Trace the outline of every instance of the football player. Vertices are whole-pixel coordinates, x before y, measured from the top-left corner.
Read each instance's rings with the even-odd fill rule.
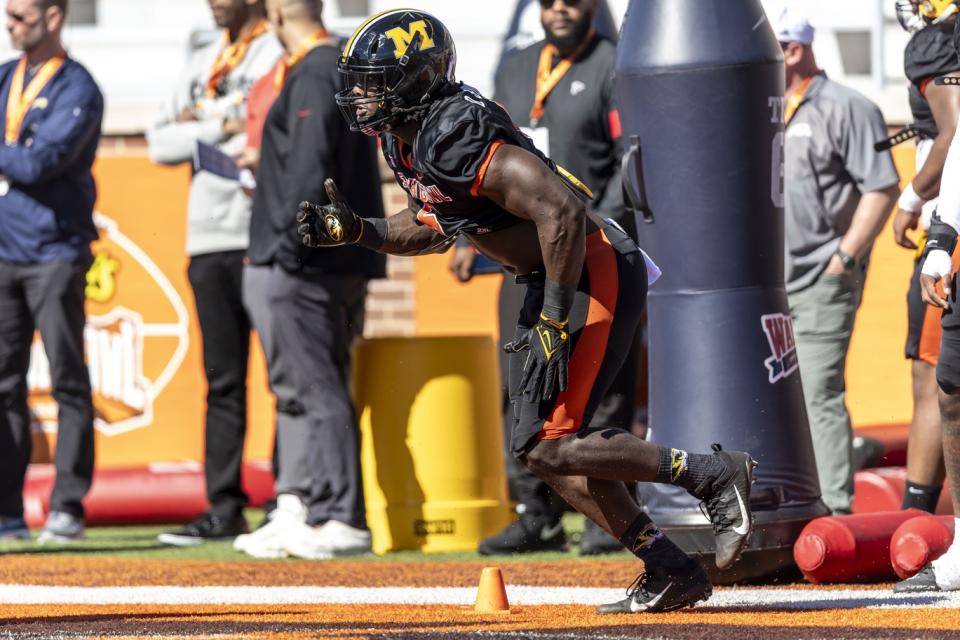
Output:
[[[516,414],[511,444],[515,455],[575,508],[615,537],[644,561],[644,571],[622,601],[600,607],[603,613],[670,610],[693,605],[711,594],[710,580],[699,563],[670,542],[627,493],[624,481],[662,482],[681,486],[701,500],[715,530],[717,567],[729,568],[742,552],[753,524],[749,501],[754,463],[749,453],[724,451],[717,445],[711,455],[659,447],[618,428],[584,428],[629,349],[645,300],[648,272],[644,255],[622,229],[608,220],[588,218],[583,202],[591,196],[585,186],[538,151],[501,107],[454,79],[456,56],[451,34],[433,15],[401,8],[380,13],[364,21],[347,42],[338,64],[345,86],[336,99],[353,130],[379,136],[386,161],[408,195],[408,208],[385,220],[361,217],[340,195],[334,182],[327,180],[328,205],[302,203],[298,215],[300,236],[309,248],[355,243],[386,254],[415,255],[446,250],[460,233],[470,240],[480,253],[507,267],[527,289],[514,340],[503,347],[512,354],[510,384]]]
[[[903,592],[960,590],[960,518],[956,518],[960,511],[960,313],[952,257],[960,227],[960,138],[955,131],[948,147],[942,173],[945,178],[940,183],[937,213],[932,217],[922,260],[920,281],[922,300],[942,312],[941,340],[936,372],[938,386],[944,462],[955,514],[955,536],[952,544],[944,554],[921,569],[919,573],[896,584],[894,591]],[[918,12],[924,19],[935,20],[947,13],[956,13],[957,9],[952,2],[929,0],[918,4]],[[958,91],[957,87],[946,86],[957,80],[948,77],[944,80],[934,79],[934,85]],[[957,47],[958,34],[955,29],[953,43]],[[932,151],[925,167],[933,158]],[[937,284],[942,284],[942,291],[937,290]]]
[[[957,9],[954,0],[935,2],[920,2],[916,0],[898,0],[896,4],[897,15],[902,26],[913,34],[904,51],[904,69],[909,82],[909,99],[914,122],[910,130],[917,138],[916,165],[919,171],[901,194],[893,224],[895,242],[909,250],[918,250],[917,244],[905,234],[908,229],[927,228],[936,203],[945,157],[960,117],[960,91],[933,83],[935,76],[947,75],[960,76],[960,63],[952,41]],[[935,510],[944,479],[943,456],[935,369],[940,345],[940,311],[923,303],[920,294],[921,251],[925,240],[921,239],[908,296],[909,330],[905,353],[912,361],[914,410],[908,445],[907,478],[902,508],[917,508],[930,512]]]

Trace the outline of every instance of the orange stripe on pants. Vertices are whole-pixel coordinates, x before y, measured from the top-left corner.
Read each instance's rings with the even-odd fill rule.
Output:
[[[585,409],[604,358],[618,297],[618,278],[616,254],[603,232],[596,232],[587,237],[585,264],[589,278],[590,299],[585,322],[570,361],[568,371],[568,389],[559,395],[553,410],[537,436],[538,440],[553,440],[575,432],[581,427]]]

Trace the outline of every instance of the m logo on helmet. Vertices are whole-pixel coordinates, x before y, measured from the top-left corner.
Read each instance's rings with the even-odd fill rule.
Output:
[[[434,42],[427,32],[425,20],[418,20],[410,23],[407,29],[401,26],[386,31],[385,35],[393,40],[395,47],[395,55],[397,59],[401,58],[407,51],[415,36],[419,33],[421,37],[418,51],[421,51],[433,48],[435,46]]]

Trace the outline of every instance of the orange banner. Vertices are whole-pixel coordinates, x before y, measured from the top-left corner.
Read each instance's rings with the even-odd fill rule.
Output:
[[[201,367],[201,345],[192,292],[186,277],[185,230],[189,168],[159,168],[144,157],[104,155],[98,158],[95,169],[99,192],[95,218],[100,237],[92,246],[95,259],[87,275],[87,301],[86,354],[93,390],[98,468],[149,464],[161,461],[202,461],[206,386]],[[42,344],[35,336],[28,379],[29,402],[35,421],[34,462],[48,462],[55,438],[58,408],[51,394],[49,369]],[[267,392],[262,354],[255,338],[250,367],[248,433],[246,450],[247,458],[270,458],[273,438],[272,400]]]

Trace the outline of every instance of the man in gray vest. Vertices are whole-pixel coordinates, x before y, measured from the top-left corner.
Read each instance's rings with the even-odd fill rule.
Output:
[[[889,152],[877,153],[873,144],[886,138],[886,125],[878,108],[865,97],[828,79],[817,65],[812,48],[814,29],[798,9],[799,2],[785,6],[775,30],[783,49],[786,74],[784,168],[785,226],[785,280],[794,326],[801,375],[823,500],[836,513],[850,513],[853,495],[852,426],[845,402],[845,363],[855,316],[860,302],[871,248],[898,197],[898,175]]]

